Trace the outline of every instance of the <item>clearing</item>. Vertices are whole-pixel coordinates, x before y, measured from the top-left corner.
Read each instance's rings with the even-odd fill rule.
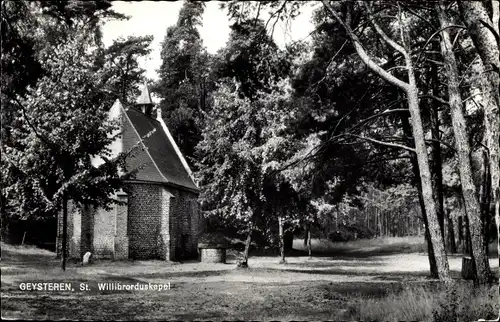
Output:
[[[254,256],[249,259],[250,269],[237,269],[235,256],[228,256],[228,264],[208,264],[195,262],[177,263],[167,263],[163,261],[98,261],[90,266],[83,267],[77,263],[71,263],[65,272],[61,271],[54,253],[40,249],[2,244],[1,275],[2,318],[114,320],[237,320],[322,320],[357,319],[357,313],[365,301],[384,297],[402,290],[410,285],[425,285],[436,284],[428,278],[428,256],[422,252],[423,240],[417,237],[371,240],[336,244],[314,240],[313,249],[315,255],[311,260],[306,256],[288,257],[285,265],[278,264],[278,257]],[[134,285],[138,283],[170,284],[171,289],[162,291],[142,290],[99,290],[98,283],[119,283],[123,285]],[[71,283],[73,291],[24,291],[20,289],[20,283],[57,282]],[[449,255],[450,268],[454,277],[460,278],[461,255]],[[294,249],[303,249],[301,240],[295,240]],[[496,262],[492,257],[490,264],[493,270],[498,271]],[[80,291],[80,283],[88,286],[88,290]]]

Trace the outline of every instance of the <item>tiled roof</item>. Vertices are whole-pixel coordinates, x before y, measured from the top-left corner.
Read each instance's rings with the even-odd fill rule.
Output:
[[[141,139],[146,149],[137,153],[127,161],[128,170],[140,168],[137,173],[135,179],[177,185],[192,190],[199,190],[193,181],[190,175],[184,166],[172,143],[167,136],[160,122],[144,114],[140,111],[133,107],[129,107],[126,111],[126,116],[123,121],[124,128],[123,135],[124,149],[129,149]]]

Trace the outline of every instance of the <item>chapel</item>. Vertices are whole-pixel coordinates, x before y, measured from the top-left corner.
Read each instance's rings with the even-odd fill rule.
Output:
[[[201,231],[202,218],[199,209],[198,198],[199,190],[189,166],[179,149],[162,117],[160,108],[155,108],[147,84],[145,84],[134,106],[128,106],[116,100],[109,112],[109,117],[119,121],[121,134],[112,144],[110,148],[114,155],[123,152],[134,151],[126,158],[126,170],[134,172],[133,179],[127,180],[123,189],[113,197],[121,203],[111,205],[112,210],[100,209],[78,209],[69,203],[67,235],[69,258],[80,258],[89,250],[94,258],[127,259],[161,259],[172,261],[198,257],[198,236]],[[58,217],[57,256],[61,255],[62,216]],[[95,167],[103,162],[99,157],[92,160]]]

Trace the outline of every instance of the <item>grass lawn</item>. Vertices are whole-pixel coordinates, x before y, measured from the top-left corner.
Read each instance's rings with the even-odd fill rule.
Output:
[[[471,292],[470,282],[458,282],[454,291],[444,289],[435,281],[428,279],[428,257],[421,252],[423,240],[416,238],[395,238],[332,244],[324,241],[313,240],[313,251],[318,255],[310,259],[305,256],[288,257],[286,265],[279,265],[277,257],[254,256],[249,259],[250,269],[237,269],[235,256],[229,256],[227,264],[209,264],[193,262],[171,263],[160,261],[99,261],[89,266],[83,267],[77,263],[71,263],[65,272],[61,271],[53,252],[33,248],[1,244],[1,306],[3,318],[112,320],[345,320],[438,320],[447,321],[452,301],[458,302],[457,316],[476,319],[496,317],[498,301],[495,287],[481,289],[479,293]],[[98,283],[117,283],[128,285],[152,283],[170,285],[170,289],[159,291],[147,290],[99,290]],[[68,282],[75,291],[20,290],[20,284],[30,282]],[[450,256],[449,261],[453,276],[459,278],[461,256]],[[303,245],[302,241],[296,239],[294,246],[299,252]],[[497,271],[498,263],[492,259],[491,267]],[[88,286],[88,290],[80,290],[80,284]]]

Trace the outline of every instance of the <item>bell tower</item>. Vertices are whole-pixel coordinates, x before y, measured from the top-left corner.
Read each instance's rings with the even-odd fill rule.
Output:
[[[143,87],[141,91],[141,93],[137,100],[136,105],[138,109],[142,111],[145,115],[150,116],[151,116],[153,109],[154,105],[151,99],[150,93],[146,82],[144,82]]]

